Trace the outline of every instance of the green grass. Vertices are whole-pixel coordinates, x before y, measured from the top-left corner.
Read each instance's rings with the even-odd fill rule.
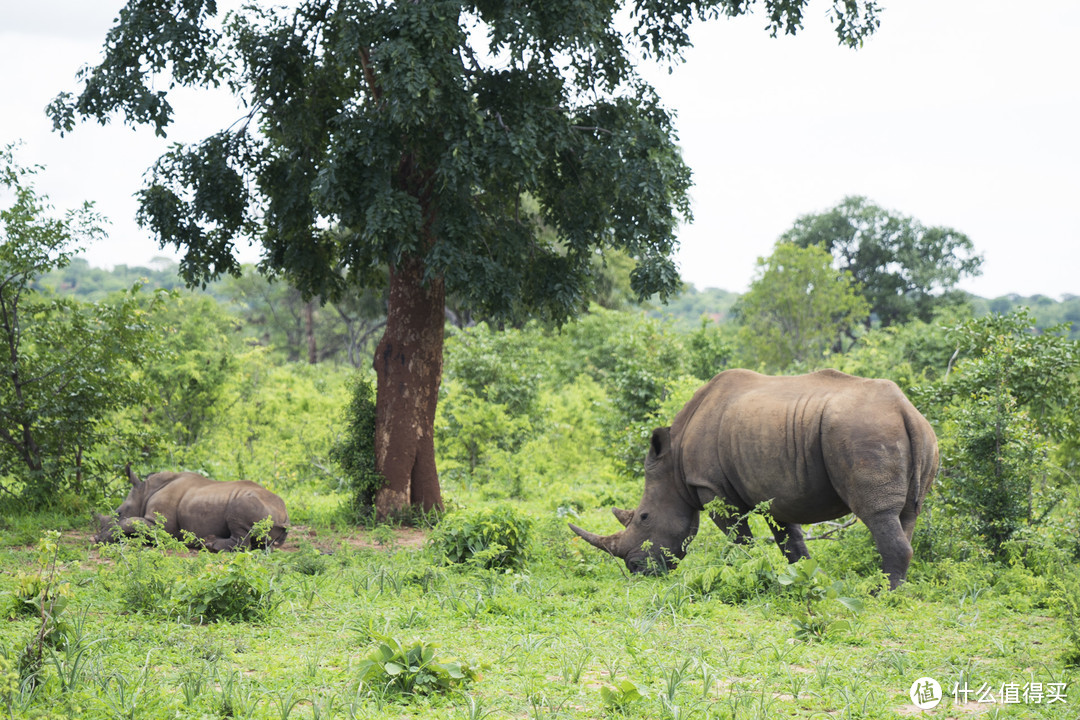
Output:
[[[0,717],[172,718],[619,718],[888,718],[918,714],[907,694],[916,678],[933,676],[946,690],[946,701],[931,716],[1077,718],[1080,699],[1065,659],[1072,648],[1051,592],[1014,567],[915,564],[910,581],[895,592],[873,594],[881,576],[857,566],[869,543],[859,534],[810,546],[824,569],[864,603],[857,616],[838,605],[820,610],[849,621],[820,640],[797,639],[795,622],[805,604],[794,592],[767,588],[742,604],[727,604],[692,591],[694,574],[725,557],[724,540],[710,527],[696,540],[682,569],[661,578],[627,577],[618,562],[604,557],[572,535],[553,511],[531,509],[537,528],[530,563],[517,573],[436,564],[411,530],[390,543],[385,530],[371,532],[297,528],[288,545],[303,552],[274,552],[259,559],[272,576],[272,608],[268,621],[201,624],[166,607],[132,611],[122,597],[132,581],[129,568],[98,555],[86,534],[68,533],[59,540],[57,580],[69,583],[66,642],[47,649],[34,681],[6,691],[0,679]],[[411,696],[361,681],[364,663],[384,637],[435,644],[438,662],[457,660],[480,672],[479,679],[454,684],[452,691]],[[1002,685],[1067,683],[1067,702],[975,704],[953,708],[950,694],[956,683],[999,690]],[[0,624],[0,649],[13,665],[41,624],[39,618],[21,616]],[[228,558],[171,552],[145,571],[190,578]],[[14,570],[34,567],[40,552],[22,545],[0,549],[0,593],[14,588]],[[754,548],[779,569],[785,567],[775,546]],[[602,524],[590,512],[589,526]]]

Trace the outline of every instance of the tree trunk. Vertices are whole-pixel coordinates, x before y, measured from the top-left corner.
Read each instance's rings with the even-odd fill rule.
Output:
[[[316,364],[318,360],[316,339],[314,328],[314,315],[315,299],[308,301],[305,307],[305,328],[308,350],[308,360],[309,364]]]
[[[442,277],[424,282],[425,267],[422,259],[407,257],[390,270],[388,309],[385,332],[376,350],[374,363],[377,379],[375,448],[376,468],[385,478],[385,485],[375,496],[376,515],[379,520],[398,513],[411,506],[417,506],[426,511],[442,507],[441,494],[435,462],[434,421],[442,370],[445,294]]]

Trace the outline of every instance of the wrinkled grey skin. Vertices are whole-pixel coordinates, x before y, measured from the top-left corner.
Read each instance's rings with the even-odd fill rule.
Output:
[[[129,465],[126,469],[132,488],[114,516],[97,515],[99,530],[94,541],[101,543],[114,541],[118,534],[131,535],[138,533],[137,526],[155,524],[158,513],[164,518],[163,527],[170,535],[183,540],[182,531],[188,531],[201,540],[202,546],[214,552],[241,549],[258,544],[263,547],[283,544],[287,533],[288,515],[281,497],[255,483],[247,481],[218,482],[192,472],[163,472],[152,474],[142,481],[132,471]],[[273,526],[266,540],[260,543],[250,536],[253,525],[269,517],[273,518]]]
[[[832,520],[853,512],[870,529],[893,589],[904,580],[912,555],[911,540],[917,516],[938,469],[937,440],[930,425],[892,381],[857,378],[830,369],[795,377],[768,377],[744,369],[721,372],[699,390],[675,418],[670,428],[655,429],[645,464],[644,496],[636,510],[612,510],[626,529],[604,537],[570,526],[583,539],[624,560],[630,572],[661,572],[685,556],[685,546],[697,533],[699,512],[716,497],[735,510],[728,516],[713,515],[712,519],[724,532],[734,529],[739,540],[749,540],[750,530],[744,514],[766,500],[777,527],[773,534],[790,563],[809,556],[799,524]]]

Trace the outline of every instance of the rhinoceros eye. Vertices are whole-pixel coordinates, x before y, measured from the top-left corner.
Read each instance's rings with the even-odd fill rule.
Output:
[[[639,515],[640,521],[644,521],[648,520],[649,514],[650,513],[644,512]]]

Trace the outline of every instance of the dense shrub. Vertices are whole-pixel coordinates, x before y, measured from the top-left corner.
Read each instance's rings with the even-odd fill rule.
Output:
[[[213,561],[199,572],[181,579],[176,588],[175,602],[182,615],[203,622],[240,622],[267,619],[276,606],[272,572],[262,559],[262,555],[255,553],[238,552],[229,554],[225,559]]]
[[[444,516],[431,534],[429,542],[437,557],[448,563],[469,563],[491,569],[519,569],[525,566],[529,557],[533,520],[509,504],[451,513]]]
[[[350,401],[343,414],[344,431],[330,451],[330,457],[342,470],[350,497],[353,516],[366,517],[373,513],[375,495],[384,483],[384,478],[376,469],[375,444],[375,424],[376,420],[375,391],[370,382],[365,379],[358,379],[352,384]]]
[[[948,332],[958,358],[952,372],[937,382],[912,389],[916,402],[937,426],[942,456],[942,474],[935,493],[927,503],[968,518],[967,532],[984,541],[995,555],[1020,529],[1052,519],[1051,512],[1061,499],[1061,486],[1068,477],[1056,472],[1050,460],[1056,440],[1066,437],[1075,426],[1074,416],[1080,406],[1080,352],[1075,343],[1062,336],[1062,328],[1049,328],[1043,335],[1032,332],[1034,318],[1025,310],[1006,316],[990,316],[961,323]]]

